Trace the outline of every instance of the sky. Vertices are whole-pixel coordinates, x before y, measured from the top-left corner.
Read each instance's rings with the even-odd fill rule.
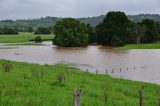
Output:
[[[76,18],[83,17],[89,17],[103,15],[110,11],[122,11],[126,13],[128,15],[132,15],[144,13],[147,14],[160,14],[160,0],[0,0],[0,20],[7,19],[30,19],[44,17],[48,16],[61,17],[72,17]]]

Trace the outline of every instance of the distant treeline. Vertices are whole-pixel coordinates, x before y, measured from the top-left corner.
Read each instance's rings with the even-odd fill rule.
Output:
[[[64,20],[58,22],[53,29],[54,29],[53,33],[56,35],[54,40],[53,43],[59,46],[82,46],[86,46],[89,44],[97,44],[113,46],[123,46],[123,45],[132,43],[133,44],[138,43],[136,44],[143,43],[155,43],[160,40],[160,22],[154,22],[156,21],[149,19],[145,19],[141,21],[143,22],[134,22],[128,19],[128,18],[124,12],[108,12],[103,21],[98,24],[97,26],[93,27],[90,24],[86,24],[77,20],[73,19],[62,19]]]
[[[7,27],[9,26],[5,26],[1,28],[0,29],[0,34],[10,35],[14,34],[18,34],[18,32],[15,28]]]
[[[63,19],[64,18],[52,17],[47,16],[49,17],[34,19],[18,20],[15,21],[11,20],[6,20],[0,21],[0,27],[8,26],[14,29],[15,28],[20,32],[30,32],[31,26],[33,30],[34,31],[38,29],[38,27],[52,27],[59,21]],[[153,14],[141,14],[139,15],[129,15],[128,17],[131,21],[136,22],[142,22],[142,20],[147,19],[151,19],[155,21],[160,21],[160,15],[155,14],[151,15]],[[98,25],[101,21],[102,22],[105,17],[105,15],[101,15],[101,16],[94,17],[82,18],[77,18],[77,20],[78,20],[85,23],[85,24],[89,24],[94,27]]]
[[[34,34],[52,34],[52,33],[56,35],[54,41],[55,44],[62,46],[86,46],[89,44],[97,44],[115,46],[123,46],[123,45],[132,43],[133,44],[138,43],[136,44],[143,43],[155,43],[160,40],[160,22],[158,21],[152,20],[150,16],[148,19],[144,19],[145,15],[141,15],[144,16],[141,21],[134,21],[129,19],[124,12],[109,12],[104,17],[102,21],[101,21],[95,26],[92,25],[87,22],[84,22],[85,18],[78,19],[68,18],[64,19],[60,18],[56,18],[48,17],[43,19],[39,19],[42,21],[36,20],[35,21],[31,20],[17,20],[16,22],[25,22],[30,23],[30,26],[22,30],[20,26],[16,26],[12,27],[7,25],[0,28],[0,34],[18,34],[18,32],[24,32],[22,31],[29,32],[34,32]],[[33,25],[37,23],[37,21],[39,21],[39,24],[42,24],[43,26],[39,25],[37,28]],[[3,21],[9,24],[15,23],[13,22],[15,21],[8,21],[10,20],[6,21]],[[51,24],[49,27],[48,25],[47,27],[47,23]],[[46,22],[46,20],[48,22],[44,24],[42,23]],[[53,19],[55,23],[52,23]],[[150,15],[153,16],[155,15]],[[89,17],[88,20],[90,19]]]

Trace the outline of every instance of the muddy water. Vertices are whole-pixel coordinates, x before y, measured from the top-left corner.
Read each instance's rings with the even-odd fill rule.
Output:
[[[106,69],[108,74],[114,77],[124,78],[127,79],[147,82],[156,83],[160,84],[160,50],[148,49],[150,50],[125,50],[121,51],[112,49],[107,47],[97,46],[90,46],[86,48],[60,48],[51,45],[51,42],[45,42],[43,43],[49,45],[47,46],[18,46],[18,48],[6,49],[0,49],[0,58],[2,59],[6,59],[18,61],[34,63],[47,64],[52,64],[61,63],[73,65],[78,67],[84,70],[88,69],[90,71],[94,73],[98,70],[98,73],[106,73]]]

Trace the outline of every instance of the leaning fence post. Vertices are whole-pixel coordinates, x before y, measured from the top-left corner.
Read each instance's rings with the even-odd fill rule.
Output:
[[[74,106],[80,106],[80,99],[81,93],[81,89],[75,89],[74,92]]]

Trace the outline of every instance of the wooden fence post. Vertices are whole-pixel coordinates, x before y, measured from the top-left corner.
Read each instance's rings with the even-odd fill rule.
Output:
[[[106,75],[108,75],[108,70],[106,68]]]
[[[134,67],[134,71],[136,69],[135,65]]]
[[[87,68],[86,72],[88,73],[89,72]]]
[[[75,89],[74,92],[74,106],[80,106],[80,101],[81,93],[81,89]]]
[[[114,69],[112,69],[112,73],[114,73]]]
[[[144,88],[142,85],[141,89],[140,87],[138,91],[139,91],[139,106],[144,106]]]
[[[98,70],[96,70],[96,74],[98,74]]]
[[[127,72],[129,70],[128,66],[127,68]]]

